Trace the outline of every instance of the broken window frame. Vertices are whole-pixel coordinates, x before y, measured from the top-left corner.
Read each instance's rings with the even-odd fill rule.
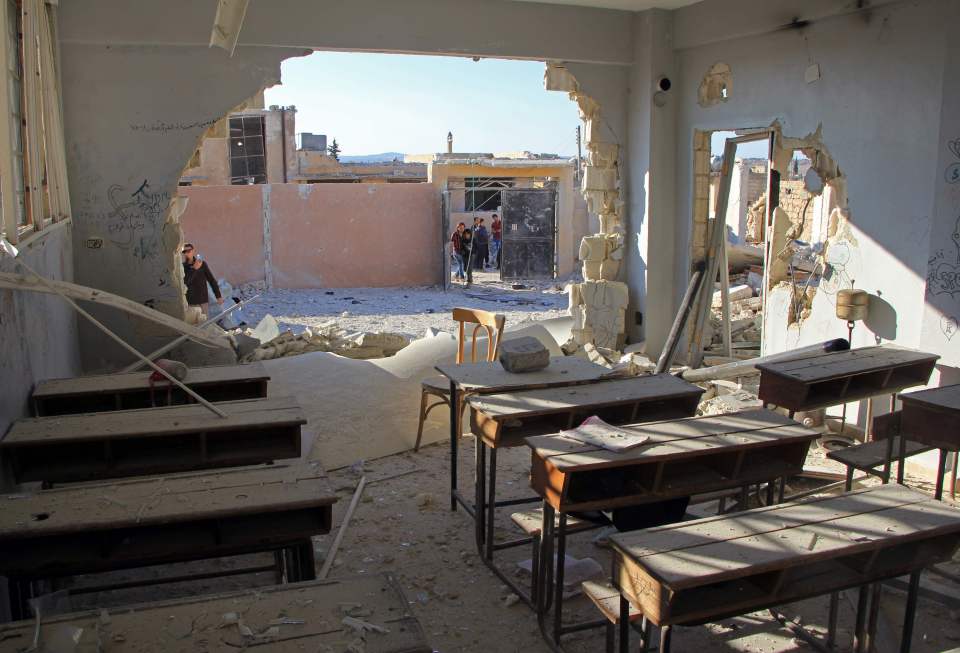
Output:
[[[62,123],[57,44],[54,34],[56,22],[56,7],[41,0],[8,0],[0,15],[0,31],[5,39],[0,50],[0,67],[5,73],[0,89],[0,114],[8,117],[6,129],[0,128],[0,230],[9,241],[17,243],[55,223],[71,218]]]
[[[36,228],[26,209],[24,169],[23,89],[22,85],[23,69],[21,38],[21,13],[19,3],[15,0],[6,0],[5,6],[0,15],[0,26],[4,39],[0,60],[4,73],[3,85],[0,91],[0,114],[8,117],[7,126],[0,135],[0,197],[5,235],[11,242],[16,242]]]
[[[264,115],[256,115],[231,115],[228,120],[228,154],[230,169],[230,183],[234,185],[267,184],[267,160]],[[250,163],[258,161],[261,169],[250,173]],[[236,174],[242,161],[244,174]],[[259,128],[259,134],[252,126],[256,124]]]

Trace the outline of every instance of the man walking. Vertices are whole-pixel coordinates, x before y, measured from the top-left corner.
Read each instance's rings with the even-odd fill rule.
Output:
[[[476,269],[483,271],[487,260],[489,236],[482,217],[475,218],[474,237],[474,250],[475,264]]]
[[[489,261],[490,266],[499,270],[500,264],[500,256],[502,232],[502,222],[496,213],[492,217],[492,222],[490,230],[491,234]]]
[[[465,223],[461,222],[458,225],[451,238],[451,258],[454,277],[457,280],[465,280],[464,260],[462,254],[462,235],[465,230]]]
[[[183,257],[184,283],[186,287],[186,297],[189,307],[198,307],[204,315],[208,315],[209,300],[208,283],[213,289],[218,303],[222,305],[223,300],[219,286],[208,264],[198,256],[194,247],[191,243],[186,243],[182,251]]]

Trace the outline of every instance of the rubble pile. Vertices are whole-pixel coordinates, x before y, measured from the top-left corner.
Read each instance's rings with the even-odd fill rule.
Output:
[[[760,355],[763,298],[760,294],[762,286],[762,269],[752,267],[740,273],[731,275],[729,292],[730,304],[731,339],[731,358],[724,358],[722,343],[722,306],[720,289],[714,292],[710,315],[711,343],[705,350],[704,365],[712,365],[753,358]]]
[[[402,334],[383,332],[364,332],[348,333],[337,326],[336,322],[331,321],[314,328],[307,328],[297,336],[290,329],[262,343],[241,358],[241,362],[249,362],[267,360],[297,355],[310,352],[329,352],[352,359],[372,359],[393,356],[409,344],[409,339]],[[255,330],[248,329],[244,336],[256,337]]]
[[[757,398],[757,390],[756,379],[741,383],[725,380],[718,380],[697,384],[705,389],[697,409],[697,415],[705,416],[727,414],[747,410],[762,408],[764,404]]]

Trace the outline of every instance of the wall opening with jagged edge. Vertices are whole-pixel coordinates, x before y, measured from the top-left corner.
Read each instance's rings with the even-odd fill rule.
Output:
[[[619,163],[620,143],[602,141],[600,128],[602,108],[597,101],[581,91],[580,85],[570,71],[561,64],[547,62],[543,81],[547,90],[567,92],[571,100],[577,103],[584,126],[586,158],[582,173],[581,189],[589,212],[599,219],[599,232],[582,238],[578,256],[582,266],[583,282],[568,285],[570,315],[574,318],[571,340],[563,346],[568,355],[584,348],[590,354],[622,351],[625,341],[625,319],[628,300],[628,286],[622,280],[625,235],[624,222],[625,203],[623,199]]]

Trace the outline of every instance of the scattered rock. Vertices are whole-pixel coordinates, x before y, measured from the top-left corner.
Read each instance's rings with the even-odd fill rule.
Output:
[[[499,361],[505,370],[512,373],[520,373],[537,371],[546,368],[550,361],[550,351],[537,339],[530,336],[525,336],[503,342],[500,348]]]

